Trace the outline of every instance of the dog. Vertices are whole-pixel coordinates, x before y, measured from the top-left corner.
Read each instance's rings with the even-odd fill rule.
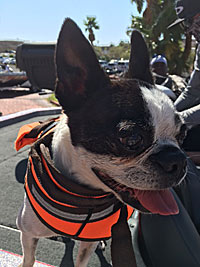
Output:
[[[63,24],[57,42],[55,58],[57,77],[55,93],[58,100],[63,109],[63,113],[53,133],[51,148],[52,159],[56,168],[66,177],[70,175],[73,182],[94,190],[100,190],[115,197],[121,203],[137,209],[142,212],[157,213],[163,215],[178,214],[178,207],[168,188],[181,184],[187,171],[186,157],[180,146],[185,133],[185,126],[181,117],[175,110],[172,101],[163,93],[155,88],[149,65],[149,55],[147,47],[142,35],[137,31],[133,31],[131,39],[131,51],[129,69],[124,78],[110,80],[101,68],[92,47],[86,39],[77,25],[68,17]],[[23,252],[23,261],[21,267],[32,267],[35,260],[35,249],[39,238],[58,235],[37,217],[26,191],[23,205],[17,219],[17,225],[21,232],[21,240]],[[91,254],[99,242],[81,242],[75,266],[82,267],[87,266]]]

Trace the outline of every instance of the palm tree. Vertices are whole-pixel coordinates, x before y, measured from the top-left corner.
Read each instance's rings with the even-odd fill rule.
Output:
[[[127,34],[130,34],[133,28],[140,30],[145,36],[152,54],[156,53],[163,54],[167,57],[169,64],[169,68],[171,73],[180,74],[189,67],[186,63],[190,54],[191,48],[191,36],[189,35],[185,36],[183,29],[179,26],[173,27],[175,28],[168,29],[168,25],[177,18],[174,9],[174,0],[131,0],[132,3],[136,3],[137,9],[140,14],[144,8],[144,11],[141,17],[136,17],[132,16],[132,24],[128,29]]]
[[[93,29],[97,29],[96,30],[100,28],[96,20],[96,17],[92,17],[88,16],[87,15],[86,20],[83,21],[85,26],[86,26],[86,29],[85,30],[89,32],[89,33],[88,37],[92,45],[93,45],[94,39],[95,41],[95,36],[93,30]]]

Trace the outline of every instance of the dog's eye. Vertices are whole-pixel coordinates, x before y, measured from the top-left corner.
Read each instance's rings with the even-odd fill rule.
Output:
[[[136,133],[132,134],[131,136],[123,137],[119,138],[120,142],[129,149],[131,150],[135,150],[136,149],[143,143],[143,139],[141,135]]]

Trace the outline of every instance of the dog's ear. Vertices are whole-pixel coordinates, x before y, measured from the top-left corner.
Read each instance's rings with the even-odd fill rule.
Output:
[[[99,90],[108,83],[109,83],[109,79],[101,68],[95,53],[93,49],[87,40],[84,36],[79,28],[71,19],[67,18],[64,22],[59,35],[57,44],[56,49],[56,65],[57,77],[56,88],[55,92],[58,99],[65,112],[68,113],[77,109],[80,108],[87,98],[91,96],[95,90]]]
[[[147,82],[151,84],[154,84],[152,75],[150,69],[150,64],[148,48],[142,35],[139,31],[135,30],[132,32],[131,41],[131,51],[129,65],[129,69],[127,74],[126,77],[131,78],[138,79]]]

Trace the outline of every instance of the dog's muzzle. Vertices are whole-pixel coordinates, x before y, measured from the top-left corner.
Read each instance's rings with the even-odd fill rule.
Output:
[[[132,188],[118,182],[105,173],[96,169],[92,169],[95,173],[102,182],[116,193],[122,201],[131,206],[137,209],[142,212],[164,215],[171,215],[178,214],[179,210],[175,200],[169,188],[171,186],[170,184],[161,190],[141,190]],[[169,146],[164,146],[160,151],[151,155],[149,159],[156,167],[160,169],[160,172],[166,174],[166,177],[172,177],[172,185],[176,185],[181,182],[184,177],[186,173],[186,169],[187,163],[185,154],[179,149],[175,147]]]

